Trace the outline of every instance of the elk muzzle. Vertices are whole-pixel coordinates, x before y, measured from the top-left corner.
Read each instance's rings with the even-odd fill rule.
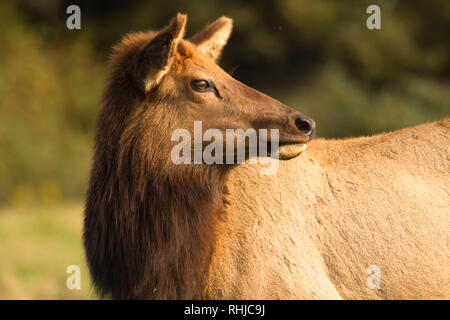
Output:
[[[287,132],[297,131],[297,138],[291,139],[287,139],[283,137],[283,134],[280,134],[279,149],[279,156],[278,154],[280,160],[288,160],[298,156],[305,151],[307,147],[306,143],[310,141],[315,137],[316,129],[315,121],[308,117],[300,113],[295,113],[291,118],[294,120],[289,121],[289,125],[293,127],[287,128]],[[294,127],[294,130],[291,129]]]

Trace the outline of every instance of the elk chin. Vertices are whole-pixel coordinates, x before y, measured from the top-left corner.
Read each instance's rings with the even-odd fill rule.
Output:
[[[279,159],[282,160],[288,160],[296,157],[306,150],[307,146],[305,143],[295,143],[291,144],[281,144],[279,147]]]

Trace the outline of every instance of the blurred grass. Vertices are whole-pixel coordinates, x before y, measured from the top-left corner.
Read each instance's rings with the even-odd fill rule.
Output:
[[[19,209],[4,208],[0,210],[0,299],[92,299],[96,297],[95,292],[92,288],[84,256],[81,237],[82,231],[82,206],[79,202],[50,205],[37,205]],[[66,288],[66,279],[70,275],[66,273],[66,268],[70,265],[78,265],[81,269],[81,290],[70,290]]]

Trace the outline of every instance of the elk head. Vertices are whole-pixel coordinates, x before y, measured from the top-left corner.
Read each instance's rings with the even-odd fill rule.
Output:
[[[315,135],[315,122],[308,117],[270,97],[251,88],[238,81],[222,70],[216,63],[230,35],[232,28],[232,20],[225,17],[219,18],[189,40],[183,40],[187,16],[179,14],[165,28],[156,33],[142,33],[129,36],[116,49],[117,68],[123,76],[120,88],[126,80],[134,89],[136,105],[121,112],[130,125],[136,127],[148,137],[147,141],[152,144],[143,148],[158,149],[158,154],[169,155],[175,144],[171,136],[174,130],[181,129],[195,137],[194,122],[201,121],[203,130],[213,129],[225,136],[226,129],[253,129],[258,133],[260,129],[267,129],[269,134],[267,138],[268,144],[273,139],[270,134],[274,128],[279,131],[279,159],[289,159],[297,156],[305,149],[306,145]],[[224,156],[230,151],[224,150]]]

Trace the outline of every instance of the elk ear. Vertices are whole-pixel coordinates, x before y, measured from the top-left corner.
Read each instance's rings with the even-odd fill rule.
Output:
[[[161,30],[146,46],[143,50],[140,56],[139,69],[140,76],[138,75],[139,86],[143,88],[144,92],[146,93],[156,86],[164,75],[168,72],[175,57],[179,41],[183,38],[187,19],[186,15],[178,13],[176,17],[171,20],[168,26]]]
[[[203,52],[210,56],[213,60],[217,61],[220,56],[223,49],[227,42],[232,30],[232,19],[226,17],[222,17],[208,25],[200,32],[193,36],[190,40],[192,43],[196,44],[199,49]]]

